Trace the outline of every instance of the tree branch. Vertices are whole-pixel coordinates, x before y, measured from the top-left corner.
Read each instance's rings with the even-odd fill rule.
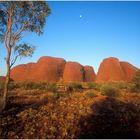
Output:
[[[19,31],[16,32],[13,36],[12,43],[13,41],[12,46],[14,45],[16,40],[19,38],[21,33],[25,28],[28,22],[27,20],[23,25],[19,30]]]
[[[10,68],[14,65],[16,61],[19,56],[18,54],[11,62],[10,67]]]
[[[4,39],[4,44],[6,48],[7,50],[8,48],[7,43],[7,39],[8,31],[6,31]]]

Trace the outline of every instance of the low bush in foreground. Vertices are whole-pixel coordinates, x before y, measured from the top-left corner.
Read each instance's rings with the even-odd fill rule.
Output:
[[[120,92],[120,90],[114,86],[107,84],[105,84],[101,86],[100,90],[102,95],[108,96],[111,97],[118,97]]]
[[[1,91],[4,87],[4,81],[0,80],[0,89]]]
[[[140,92],[140,70],[133,76],[132,81],[132,85],[130,87],[130,92]]]
[[[86,96],[90,97],[91,98],[99,96],[98,95],[92,91],[88,91],[86,94]]]
[[[79,83],[71,83],[67,85],[67,91],[70,92],[75,91],[73,92],[77,91],[81,91],[83,89],[81,84]]]
[[[87,82],[87,84],[88,88],[98,90],[96,91],[100,90],[100,85],[96,83],[92,82]]]
[[[23,88],[28,90],[29,89],[45,89],[45,85],[41,83],[29,82],[24,82],[23,84],[22,82],[20,86],[23,87]]]
[[[58,88],[56,84],[57,83],[50,83],[48,84],[47,84],[45,89],[48,91],[55,92],[57,92]]]

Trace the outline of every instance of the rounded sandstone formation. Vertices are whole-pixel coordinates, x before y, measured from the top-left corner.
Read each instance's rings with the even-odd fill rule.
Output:
[[[67,62],[65,65],[63,76],[63,80],[66,82],[83,82],[84,78],[84,69],[82,65],[76,62]]]
[[[127,62],[120,62],[122,68],[125,74],[125,79],[126,81],[130,81],[133,77],[136,72],[138,72],[139,69]]]
[[[97,82],[110,82],[117,81],[121,81],[125,80],[125,75],[118,59],[113,57],[108,58],[104,59],[102,63],[101,63],[97,74],[96,81]]]
[[[28,64],[24,64],[18,65],[11,69],[11,72],[10,77],[15,81],[19,82],[32,81],[33,70],[34,72],[35,70],[35,64],[37,63],[26,63]]]
[[[93,82],[95,79],[96,75],[94,71],[93,67],[89,66],[84,66],[84,82]]]
[[[37,63],[30,63],[22,65],[19,65],[15,67],[11,70],[11,78],[15,80],[16,81],[22,82],[26,81],[35,82],[56,82],[60,80],[63,76],[63,72],[66,61],[64,59],[60,58],[51,57],[47,56],[44,56],[39,59]]]
[[[66,62],[65,60],[61,58],[58,58],[45,56],[43,57],[42,57],[38,60],[37,65],[37,71],[33,74],[37,76],[35,77],[41,81],[48,82],[58,82],[61,78],[62,80],[64,68]]]

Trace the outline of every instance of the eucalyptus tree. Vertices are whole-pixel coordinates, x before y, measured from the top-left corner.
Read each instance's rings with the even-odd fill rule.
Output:
[[[6,78],[2,100],[3,102],[1,109],[2,110],[5,108],[7,99],[9,81],[10,77],[10,70],[13,65],[18,57],[21,56],[30,56],[32,55],[34,51],[34,47],[31,46],[25,43],[21,44],[18,44],[21,40],[26,32],[32,32],[38,34],[36,35],[41,35],[43,32],[46,21],[46,17],[50,14],[50,9],[46,1],[2,1],[4,2],[0,2],[0,41],[3,43],[7,53],[6,58],[5,56],[7,70],[6,77]],[[16,54],[14,58],[10,58],[13,51]]]

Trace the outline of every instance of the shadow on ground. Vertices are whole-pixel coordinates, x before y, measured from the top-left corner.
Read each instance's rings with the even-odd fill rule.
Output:
[[[117,99],[111,98],[107,98],[103,100],[98,102],[91,106],[92,110],[93,110],[93,114],[90,115],[85,117],[82,117],[79,122],[80,132],[78,138],[123,138],[140,138],[140,109],[136,105],[128,103],[123,102]]]

